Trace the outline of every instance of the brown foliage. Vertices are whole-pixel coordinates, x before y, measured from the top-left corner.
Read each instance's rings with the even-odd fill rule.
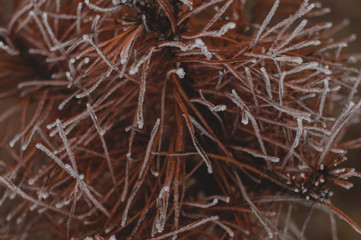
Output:
[[[361,228],[331,203],[329,187],[336,184],[346,188],[353,186],[347,179],[361,175],[353,169],[338,166],[345,160],[346,149],[360,146],[359,140],[338,143],[347,126],[355,122],[361,102],[352,102],[361,78],[358,70],[350,66],[357,58],[342,54],[342,50],[354,37],[337,41],[330,37],[344,26],[316,22],[316,17],[328,12],[320,6],[306,1],[248,1],[214,0],[208,1],[192,0],[126,0],[120,1],[31,0],[15,2],[10,17],[0,30],[0,76],[1,186],[0,237],[15,239],[35,239],[41,237],[52,239],[76,238],[163,239],[203,239],[226,239],[302,238],[314,208],[324,208],[329,214],[334,229],[334,214],[349,223],[360,234]],[[292,206],[305,205],[311,210],[303,226],[298,226],[292,221]]]

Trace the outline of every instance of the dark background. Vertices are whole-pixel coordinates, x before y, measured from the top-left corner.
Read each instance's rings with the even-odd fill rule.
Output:
[[[336,38],[342,38],[347,37],[353,33],[356,33],[358,37],[355,41],[349,44],[349,47],[342,50],[346,53],[354,53],[361,54],[361,0],[320,0],[321,3],[331,9],[331,13],[322,18],[322,20],[331,21],[336,24],[342,21],[347,17],[350,21],[349,26],[340,32]],[[353,178],[354,187],[349,190],[346,190],[339,187],[334,188],[335,195],[332,199],[333,204],[352,218],[356,222],[361,226],[361,179]],[[314,230],[309,229],[308,233],[309,239],[332,239],[326,237],[322,231],[323,225],[329,226],[329,218],[319,219],[319,211],[316,211],[314,217],[314,224],[310,223],[310,227]],[[340,240],[361,240],[361,235],[357,234],[348,224],[341,220],[337,219],[338,231],[338,236]],[[354,167],[361,172],[361,149],[357,150],[350,150],[348,154],[348,161],[343,165],[345,166]],[[360,123],[353,126],[348,130],[345,138],[348,139],[361,138],[361,123]],[[359,88],[358,98],[361,98],[361,89]],[[359,63],[357,67],[361,69],[361,64]]]

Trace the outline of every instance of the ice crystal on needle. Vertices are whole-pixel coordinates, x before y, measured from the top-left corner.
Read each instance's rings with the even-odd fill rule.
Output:
[[[17,0],[0,2],[0,10],[9,2],[12,8],[9,19],[0,15],[0,150],[0,238],[23,239],[37,239],[38,233],[48,239],[197,239],[202,236],[214,239],[230,238],[239,239],[297,239],[306,236],[310,220],[320,208],[330,214],[330,227],[333,238],[337,238],[335,216],[347,222],[357,232],[361,233],[361,227],[333,204],[329,186],[337,185],[347,189],[353,186],[349,178],[361,176],[355,169],[340,166],[346,159],[346,150],[360,146],[360,139],[341,143],[340,137],[348,126],[357,121],[361,104],[356,95],[361,79],[360,71],[347,64],[361,58],[342,54],[342,50],[355,38],[354,34],[342,40],[333,39],[332,35],[347,24],[318,23],[317,16],[327,13],[328,9],[310,1],[257,1],[257,8],[266,14],[256,22],[249,14],[254,10],[251,1],[213,0],[208,1],[192,0]],[[293,213],[296,206],[307,206],[309,211],[303,226],[297,226]]]

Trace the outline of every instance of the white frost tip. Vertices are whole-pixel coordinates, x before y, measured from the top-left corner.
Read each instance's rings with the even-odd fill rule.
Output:
[[[231,23],[228,23],[222,27],[218,35],[221,36],[225,34],[228,30],[233,29],[237,26],[236,25],[234,22],[229,22]]]
[[[121,59],[121,64],[125,65],[124,64],[127,62],[127,56],[123,56],[122,54]]]
[[[88,35],[83,35],[82,38],[87,41],[91,40],[90,39]]]
[[[274,157],[270,156],[266,159],[269,160],[272,162],[278,162],[281,160],[277,157]]]
[[[236,26],[237,25],[233,22],[231,22],[227,24],[229,29],[234,29]]]
[[[14,138],[9,144],[10,147],[13,148],[15,144],[18,139],[16,138]]]
[[[185,0],[180,0],[182,3],[188,6],[190,10],[193,10],[193,3],[191,1]]]
[[[328,66],[325,66],[325,72],[324,70],[325,74],[329,75],[332,74],[332,71],[330,71]]]
[[[248,115],[245,113],[243,113],[242,116],[242,121],[241,119],[242,124],[247,125],[248,125],[249,121]]]
[[[42,192],[38,192],[38,195],[39,199],[47,199],[49,196],[50,195],[46,192],[40,191]]]
[[[211,110],[215,112],[219,112],[227,110],[226,109],[226,105],[218,105],[214,107],[211,109]]]
[[[178,68],[175,73],[177,74],[179,78],[183,79],[185,75],[184,69],[182,68]]]
[[[29,179],[28,182],[29,185],[33,185],[35,181],[34,179]]]
[[[38,206],[37,204],[32,204],[34,205],[31,205],[29,209],[30,211],[34,211]]]
[[[143,129],[144,126],[144,122],[142,120],[138,120],[137,122],[138,126],[139,129]]]
[[[68,71],[65,73],[67,78],[71,83],[73,80],[73,79],[70,72]],[[70,87],[70,85],[67,86]]]
[[[137,71],[135,67],[131,67],[129,71],[130,76],[131,75],[134,75]]]
[[[200,39],[196,39],[195,42],[196,45],[200,46],[204,46],[205,45],[203,41]]]
[[[65,164],[65,169],[72,171],[73,170],[71,166],[69,164]]]
[[[11,200],[15,199],[16,195],[16,192],[12,192],[9,197],[10,201]]]

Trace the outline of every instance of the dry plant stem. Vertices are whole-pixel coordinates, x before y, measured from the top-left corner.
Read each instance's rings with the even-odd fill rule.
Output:
[[[331,186],[337,185],[347,189],[353,186],[349,178],[361,176],[353,167],[342,167],[348,149],[361,147],[360,139],[344,142],[340,140],[348,127],[358,121],[361,104],[356,95],[361,79],[360,71],[349,64],[360,60],[359,56],[345,55],[342,50],[355,39],[354,34],[341,40],[333,36],[347,25],[347,21],[337,24],[319,23],[317,16],[328,13],[328,9],[307,0],[292,1],[174,0],[96,0],[26,0],[13,2],[9,20],[0,19],[0,86],[0,236],[16,239],[34,239],[40,233],[50,239],[133,239],[183,239],[194,238],[225,239],[306,238],[314,209],[324,209],[330,219],[330,237],[338,239],[334,215],[345,221],[361,235],[361,228],[343,212],[331,204]],[[300,204],[310,210],[303,225],[299,226],[293,221]]]

